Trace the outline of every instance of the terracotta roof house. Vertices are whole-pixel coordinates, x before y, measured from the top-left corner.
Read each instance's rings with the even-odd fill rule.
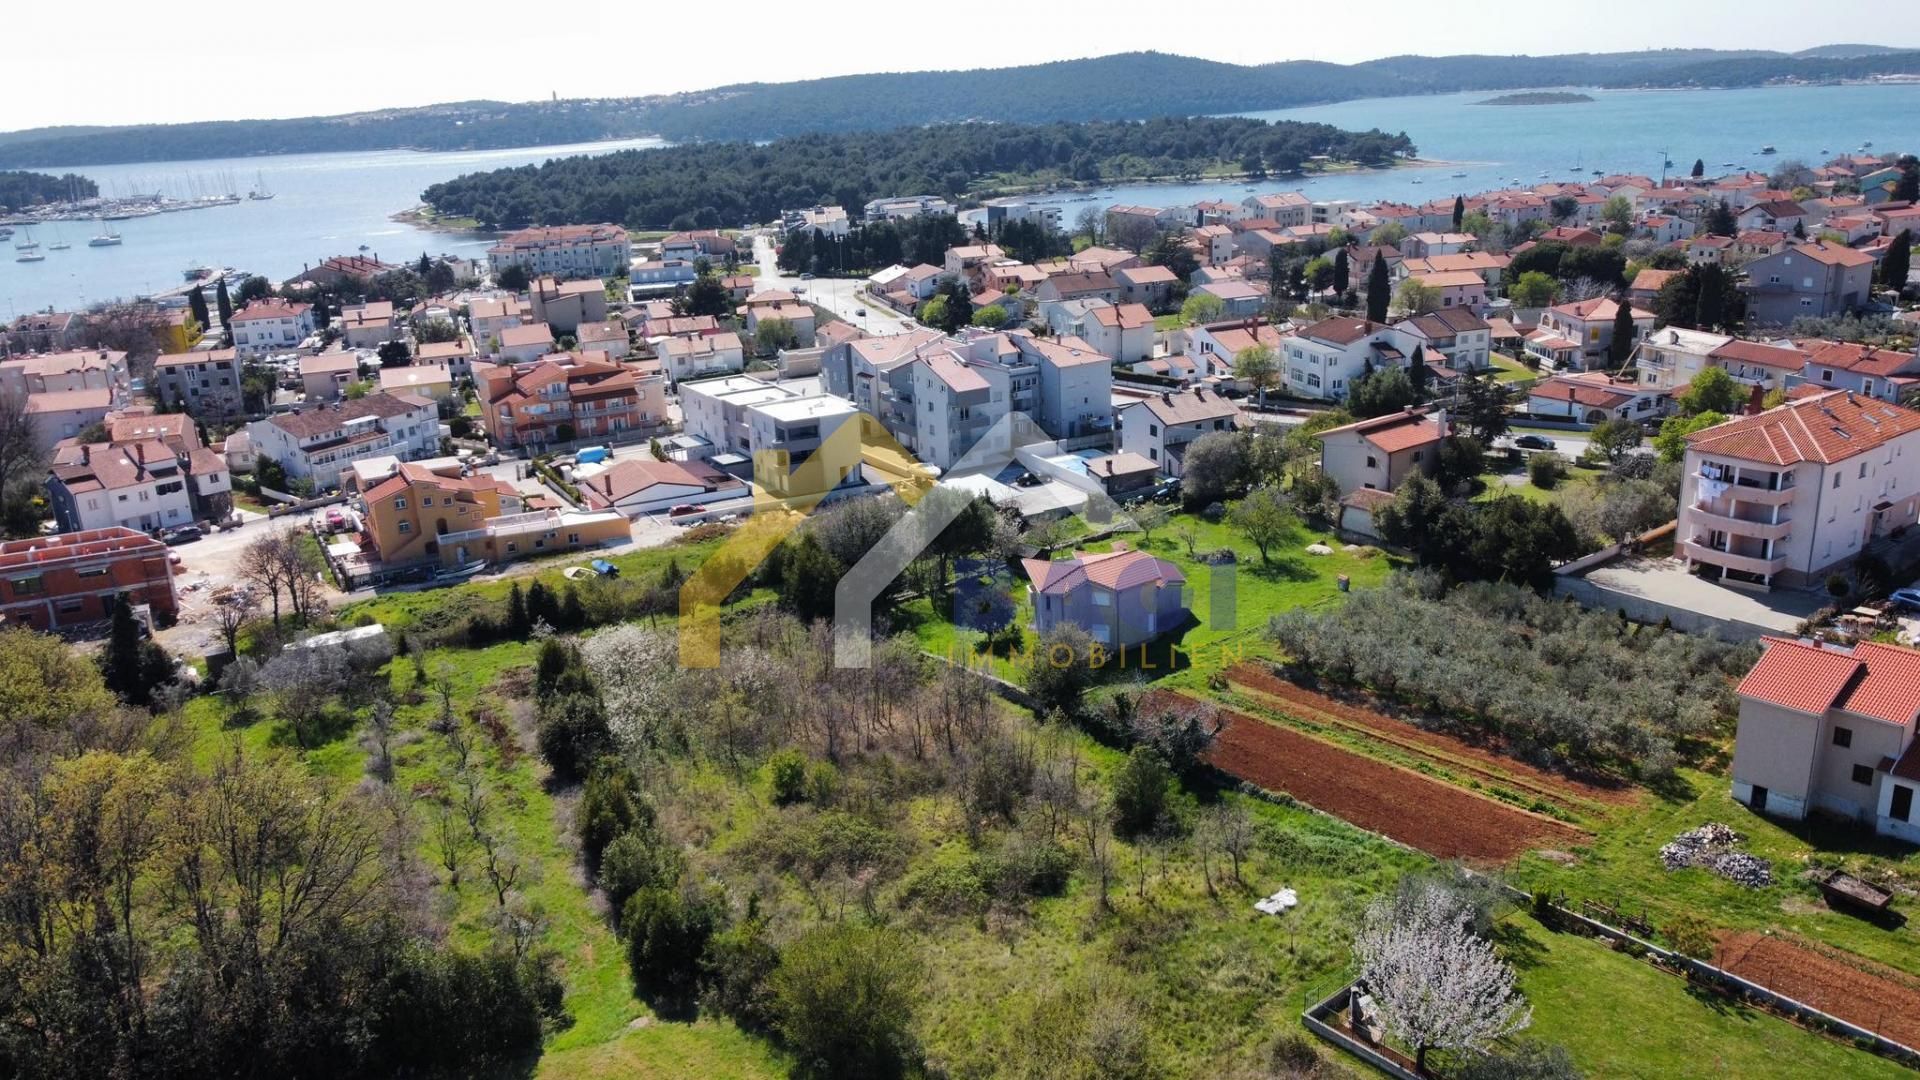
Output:
[[[1156,463],[1168,476],[1180,476],[1186,447],[1201,436],[1218,431],[1232,431],[1248,423],[1237,403],[1208,388],[1194,387],[1185,390],[1149,395],[1115,407],[1118,436],[1116,443],[1122,451],[1144,457]]]
[[[1801,344],[1807,355],[1802,371],[1786,379],[1789,387],[1805,383],[1824,390],[1842,389],[1889,401],[1898,401],[1902,390],[1920,375],[1920,356],[1912,351],[1890,349],[1855,343],[1815,341]]]
[[[1747,294],[1749,323],[1756,325],[1787,325],[1801,316],[1825,317],[1845,314],[1858,309],[1869,300],[1875,260],[1869,254],[1840,245],[1817,242],[1798,244],[1776,254],[1759,258],[1747,264],[1747,278],[1738,287]]]
[[[1877,833],[1920,844],[1920,821],[1914,820],[1914,792],[1920,785],[1920,753],[1914,749],[1915,722],[1920,722],[1920,651],[1867,641],[1849,648],[1771,636],[1763,641],[1764,653],[1737,688],[1740,706],[1732,775],[1733,798],[1768,815],[1798,820],[1815,811],[1838,815],[1871,827]]]
[[[661,462],[648,457],[628,457],[579,482],[578,486],[585,501],[591,508],[617,510],[631,517],[649,513],[663,512],[680,505],[694,505],[748,496],[749,490],[745,482],[720,471],[701,460]]]
[[[1796,398],[1763,413],[1737,418],[1689,436],[1683,471],[1676,554],[1711,576],[1757,586],[1815,584],[1853,560],[1871,540],[1920,521],[1920,471],[1910,465],[1920,453],[1920,412],[1844,390]]]
[[[1028,589],[1034,612],[1033,629],[1042,636],[1061,625],[1076,625],[1087,631],[1097,643],[1118,649],[1139,645],[1185,624],[1190,617],[1183,596],[1185,577],[1176,565],[1143,552],[1124,549],[1102,554],[1083,554],[1071,559],[1056,561],[1022,559],[1022,567],[1030,583]]]
[[[1438,465],[1440,445],[1450,432],[1445,412],[1410,409],[1335,427],[1316,433],[1322,447],[1321,468],[1342,493],[1370,489],[1391,492],[1410,475],[1431,475]]]

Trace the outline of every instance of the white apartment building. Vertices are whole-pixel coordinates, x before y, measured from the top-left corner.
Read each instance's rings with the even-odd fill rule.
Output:
[[[1324,319],[1285,335],[1279,360],[1283,369],[1282,389],[1297,397],[1336,401],[1345,399],[1353,382],[1371,367],[1406,367],[1412,348],[1412,338],[1396,328],[1364,319],[1343,316]]]
[[[1920,412],[1844,390],[1794,400],[1760,414],[1736,418],[1688,437],[1678,518],[1678,555],[1726,583],[1754,587],[1816,584],[1854,558],[1869,542],[1903,526],[1913,526],[1920,511]]]
[[[342,470],[356,460],[389,455],[405,461],[434,456],[439,452],[439,425],[436,406],[430,399],[407,394],[372,393],[357,399],[275,415],[248,425],[247,433],[259,457],[279,462],[290,481],[309,479],[316,491],[338,486]]]
[[[240,357],[246,358],[297,347],[315,332],[311,305],[274,298],[264,298],[253,302],[234,314],[229,322],[235,350]]]
[[[549,275],[564,278],[619,276],[625,272],[632,260],[632,248],[627,231],[618,224],[594,224],[526,228],[511,234],[487,250],[491,269],[497,274],[510,266],[521,266],[531,275]]]
[[[1729,336],[1670,326],[1659,329],[1643,337],[1634,358],[1641,386],[1665,391],[1688,385],[1705,367],[1720,366],[1713,361],[1713,353],[1735,340]]]

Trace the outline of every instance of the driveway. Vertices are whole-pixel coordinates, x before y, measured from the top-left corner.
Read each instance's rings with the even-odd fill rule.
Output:
[[[1742,590],[1707,581],[1688,572],[1683,560],[1645,558],[1616,561],[1586,573],[1586,580],[1595,585],[1717,619],[1791,636],[1799,625],[1821,608],[1822,600],[1809,593],[1782,588],[1765,593]]]
[[[903,333],[915,328],[917,324],[885,307],[864,293],[865,278],[817,278],[802,281],[798,276],[785,274],[778,269],[773,244],[765,235],[757,235],[754,241],[754,255],[761,272],[756,289],[778,288],[796,292],[805,300],[827,310],[871,335],[880,336]]]

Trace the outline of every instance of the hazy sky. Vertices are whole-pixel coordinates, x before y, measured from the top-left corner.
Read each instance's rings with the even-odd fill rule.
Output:
[[[1578,19],[1501,0],[1436,5],[1429,0],[1351,0],[1318,17],[1289,5],[1235,3],[1194,12],[1153,0],[930,7],[830,0],[685,2],[681,0],[576,0],[550,4],[478,0],[452,5],[336,0],[315,4],[156,4],[151,0],[99,0],[80,8],[44,3],[8,4],[5,58],[0,60],[0,130],[69,123],[130,123],[313,115],[476,98],[524,100],[549,96],[625,96],[691,90],[740,81],[781,81],[874,71],[997,67],[1149,48],[1240,63],[1303,59],[1349,62],[1402,53],[1554,53],[1682,46],[1792,50],[1839,40],[1920,46],[1920,5],[1896,0],[1824,0],[1818,21],[1783,0],[1617,0]],[[950,45],[937,48],[934,26]]]

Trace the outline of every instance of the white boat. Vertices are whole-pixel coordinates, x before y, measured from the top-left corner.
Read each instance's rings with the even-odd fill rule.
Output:
[[[54,241],[47,245],[49,251],[63,251],[70,250],[72,245],[63,238],[56,224],[56,236]]]
[[[1465,178],[1468,174],[1463,171],[1456,171],[1451,174],[1451,177],[1456,178]]]
[[[24,233],[25,239],[20,241],[15,244],[16,251],[21,252],[31,252],[37,250],[39,246],[38,242],[34,240],[30,228],[27,228]]]
[[[101,224],[102,232],[89,240],[89,246],[96,247],[117,246],[122,244],[122,236],[103,220]]]
[[[264,183],[262,174],[256,173],[256,185],[248,194],[248,199],[255,201],[262,201],[269,200],[275,197],[275,193],[269,190]]]
[[[25,250],[16,256],[16,262],[23,263],[31,263],[45,261],[46,256],[36,250]]]
[[[456,581],[468,579],[478,574],[486,569],[488,565],[485,561],[477,561],[455,568],[440,570],[434,574],[434,580],[440,582]]]

